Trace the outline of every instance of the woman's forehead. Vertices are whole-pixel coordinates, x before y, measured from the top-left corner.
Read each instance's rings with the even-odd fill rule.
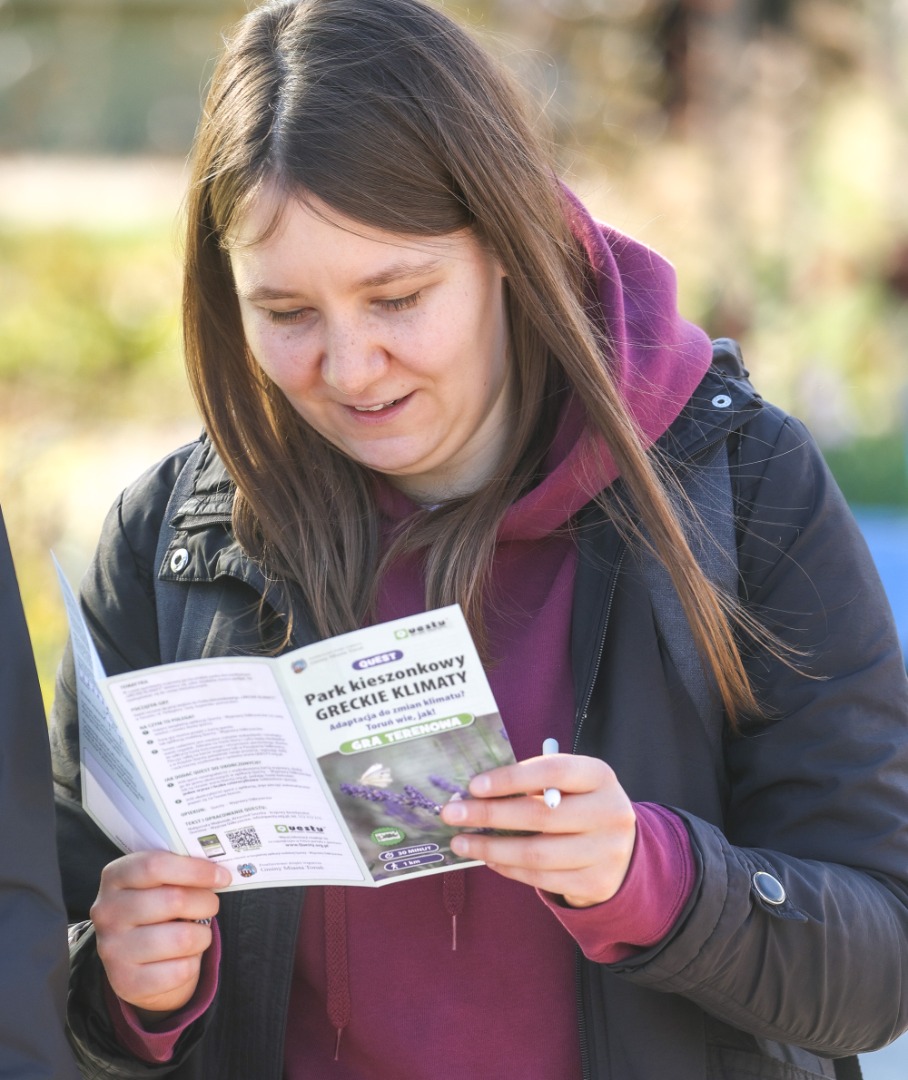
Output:
[[[244,211],[238,218],[225,245],[233,261],[257,262],[297,255],[310,248],[328,253],[333,260],[349,259],[370,264],[424,264],[429,261],[457,258],[475,250],[478,243],[472,231],[467,229],[439,236],[392,232],[351,218],[308,192],[288,194],[269,185],[253,195]]]

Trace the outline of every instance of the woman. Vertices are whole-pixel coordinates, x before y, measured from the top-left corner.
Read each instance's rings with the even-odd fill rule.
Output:
[[[69,1020],[86,1075],[262,1078],[499,1076],[581,1078],[829,1077],[855,1075],[849,1055],[884,1044],[908,1024],[902,981],[908,932],[905,814],[908,688],[887,606],[866,549],[814,446],[799,424],[760,400],[745,379],[714,369],[710,341],[676,313],[673,272],[655,253],[597,223],[558,182],[506,79],[462,30],[421,0],[285,0],[254,10],[239,27],[215,73],[197,140],[188,216],[184,319],[189,375],[206,423],[201,447],[178,450],[127,490],[108,518],[82,600],[110,674],[175,658],[274,650],[458,600],[465,608],[519,763],[475,778],[469,798],[445,808],[447,824],[517,831],[525,835],[462,834],[454,846],[488,865],[374,890],[275,889],[219,895],[216,865],[158,852],[121,857],[94,834],[77,807],[78,753],[71,661],[63,663],[54,727],[68,897],[75,916],[93,915],[75,950]],[[685,537],[695,535],[677,477],[723,478],[728,454],[736,503],[738,596],[708,581]],[[709,708],[698,707],[657,628],[648,560],[666,568],[714,688]],[[176,478],[192,453],[189,495],[168,505]],[[160,605],[176,581],[185,612]],[[574,753],[539,755],[546,736]],[[550,787],[564,794],[554,810],[541,797]]]

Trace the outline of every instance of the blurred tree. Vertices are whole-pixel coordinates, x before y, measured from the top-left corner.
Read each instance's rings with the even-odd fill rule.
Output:
[[[184,154],[189,146],[199,112],[204,70],[219,48],[221,31],[246,11],[246,5],[239,0],[6,0],[0,4],[0,152],[139,153]]]

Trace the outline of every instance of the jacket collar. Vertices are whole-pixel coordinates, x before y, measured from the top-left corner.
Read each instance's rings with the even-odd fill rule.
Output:
[[[762,399],[745,375],[731,375],[713,366],[703,378],[678,418],[656,444],[674,463],[682,465],[698,456],[701,452],[745,425],[763,406]]]
[[[245,554],[234,536],[231,524],[235,487],[222,461],[205,434],[194,444],[188,457],[183,458],[182,468],[193,470],[194,476],[186,489],[187,494],[168,505],[163,527],[173,531],[158,572],[161,579],[185,584],[210,581],[227,576],[246,582],[260,592],[265,592],[266,580],[259,566]]]

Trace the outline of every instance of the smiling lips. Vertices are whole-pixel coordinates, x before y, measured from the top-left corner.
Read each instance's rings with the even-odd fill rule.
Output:
[[[395,399],[386,403],[382,403],[372,406],[353,406],[354,410],[358,412],[377,412],[394,405],[401,399]]]

